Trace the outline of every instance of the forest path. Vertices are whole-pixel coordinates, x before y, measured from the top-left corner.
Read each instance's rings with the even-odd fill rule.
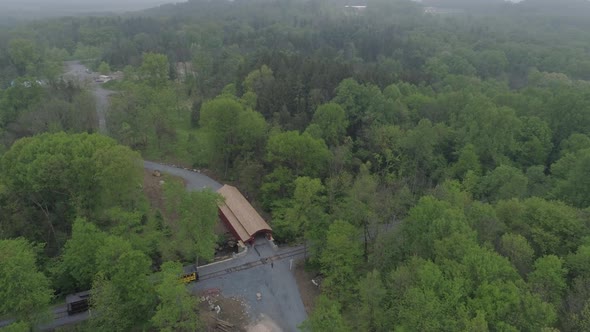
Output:
[[[109,96],[115,92],[110,90],[104,89],[100,83],[95,82],[98,73],[90,72],[86,66],[82,64],[80,60],[68,61],[64,63],[66,70],[63,76],[68,79],[74,79],[81,83],[83,87],[88,87],[92,92],[96,100],[96,111],[98,122],[99,132],[107,136],[108,132],[106,124],[106,116],[110,103]],[[155,162],[144,161],[144,168],[152,171],[157,170],[183,178],[186,182],[188,190],[202,190],[206,188],[216,191],[222,187],[220,183],[203,174],[171,165],[160,164]]]
[[[90,88],[95,98],[99,132],[105,135],[108,133],[106,123],[106,113],[110,104],[109,96],[115,92],[103,88],[101,84],[94,81],[99,73],[90,72],[87,67],[78,60],[64,62],[67,71],[64,73],[64,77],[77,79],[83,86]]]
[[[221,289],[224,295],[242,298],[248,306],[248,312],[252,321],[256,322],[264,317],[268,317],[276,322],[282,332],[293,332],[298,331],[298,326],[307,318],[301,297],[300,292],[291,269],[294,260],[303,259],[304,255],[300,247],[284,247],[275,252],[264,238],[256,239],[256,243],[250,246],[245,256],[238,257],[225,261],[199,267],[203,280],[190,286],[193,292],[201,292],[213,288]],[[115,92],[103,88],[100,83],[94,82],[98,74],[91,72],[79,61],[65,61],[66,71],[64,76],[76,79],[91,90],[96,99],[97,116],[100,134],[108,135],[106,123],[106,114],[110,105],[109,96]],[[198,191],[208,189],[215,191],[221,188],[222,184],[199,172],[170,165],[147,161],[143,161],[144,169],[152,171],[156,170],[183,178],[186,183],[186,189],[190,191]],[[88,312],[71,316],[63,315],[41,329],[49,329],[66,324],[82,321],[88,318]],[[260,300],[256,300],[256,293],[261,293],[264,298]],[[58,309],[64,311],[65,306]],[[268,262],[274,262],[270,267]]]

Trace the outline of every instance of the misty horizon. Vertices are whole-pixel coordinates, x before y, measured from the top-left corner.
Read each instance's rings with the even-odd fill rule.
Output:
[[[32,19],[44,17],[81,14],[104,13],[118,13],[141,10],[159,6],[165,4],[187,2],[180,0],[127,0],[123,1],[109,0],[98,1],[92,0],[25,0],[21,1],[7,0],[0,0],[0,17],[11,18],[30,18]]]

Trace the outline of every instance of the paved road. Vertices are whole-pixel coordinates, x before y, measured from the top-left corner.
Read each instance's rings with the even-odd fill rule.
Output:
[[[217,287],[225,297],[241,297],[247,304],[247,311],[253,321],[257,320],[263,314],[271,319],[285,332],[293,332],[298,331],[297,327],[307,318],[298,287],[290,267],[291,260],[296,261],[303,258],[302,247],[279,248],[275,251],[267,240],[263,237],[257,238],[254,245],[249,246],[246,254],[229,260],[200,267],[198,270],[202,280],[189,286],[194,293]],[[186,181],[187,190],[201,190],[209,188],[215,191],[222,187],[221,184],[203,174],[189,170],[148,161],[144,161],[144,169],[155,170],[181,177]],[[88,312],[70,316],[65,313],[65,306],[58,306],[53,309],[55,318],[53,322],[41,327],[45,331],[59,326],[82,321],[88,318]],[[97,99],[97,113],[101,130],[106,131],[105,111],[108,106],[108,96],[109,92],[93,82],[87,82],[94,85],[93,90]],[[86,80],[91,79],[92,75],[85,72],[85,67],[76,61],[66,63],[69,75],[73,75]],[[256,293],[262,293],[262,300],[256,300]],[[101,104],[100,100],[107,100]],[[107,92],[97,92],[102,90]]]
[[[263,314],[271,319],[285,332],[293,332],[298,331],[297,327],[306,319],[305,310],[298,287],[293,274],[290,270],[290,259],[296,261],[303,258],[302,247],[293,247],[279,248],[276,252],[264,237],[259,237],[253,246],[248,246],[248,251],[244,256],[198,268],[201,277],[200,281],[191,285],[193,291],[198,292],[217,287],[225,297],[240,297],[247,303],[248,313],[254,322]],[[151,170],[156,170],[182,177],[187,183],[187,190],[200,190],[204,188],[219,189],[223,185],[200,173],[147,161],[144,161],[144,168]],[[262,293],[262,300],[258,301],[255,293]],[[295,256],[287,255],[292,252],[298,253]]]
[[[109,97],[114,91],[104,89],[101,84],[95,82],[95,77],[98,73],[87,73],[87,67],[83,65],[78,61],[65,61],[66,71],[63,77],[77,80],[84,85],[91,87],[91,90],[95,98],[96,104],[97,117],[99,126],[99,132],[105,134],[107,133],[106,118],[106,113],[110,104]]]
[[[176,176],[183,178],[186,182],[187,190],[195,191],[202,190],[208,188],[214,191],[216,191],[222,187],[222,185],[209,177],[201,173],[192,171],[187,169],[180,168],[148,161],[144,161],[144,168],[151,171],[156,170]]]
[[[290,268],[292,258],[294,262],[303,258],[304,254],[302,247],[279,248],[277,252],[272,249],[267,240],[258,237],[254,246],[248,248],[247,254],[243,257],[235,258],[230,261],[210,265],[199,268],[201,280],[191,285],[191,290],[198,293],[215,288],[220,289],[223,297],[239,297],[247,304],[247,311],[252,321],[260,319],[263,315],[271,319],[285,332],[293,332],[298,331],[297,327],[306,319],[306,313],[294,275]],[[256,294],[262,294],[262,299],[257,301]],[[215,278],[208,278],[212,273]]]

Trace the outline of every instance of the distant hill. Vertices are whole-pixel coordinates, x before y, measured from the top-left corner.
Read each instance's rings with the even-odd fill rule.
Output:
[[[525,0],[515,5],[516,10],[524,13],[533,14],[572,16],[590,16],[590,1],[584,0]]]
[[[423,5],[428,6],[443,8],[469,8],[486,7],[503,5],[507,2],[504,0],[423,0],[420,1]]]
[[[104,0],[99,1],[89,0],[36,0],[2,1],[0,0],[0,25],[2,25],[20,20],[27,20],[51,17],[86,15],[103,15],[106,13],[119,13],[140,10],[161,5],[166,3],[183,1],[181,0]]]

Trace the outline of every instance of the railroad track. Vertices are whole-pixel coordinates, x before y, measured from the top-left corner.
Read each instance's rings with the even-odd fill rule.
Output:
[[[54,317],[54,319],[58,319],[63,318],[68,316],[67,310],[67,306],[63,305],[62,306],[54,307],[53,311]]]
[[[273,256],[265,258],[262,258],[259,260],[247,263],[237,266],[214,272],[206,274],[199,275],[199,281],[203,281],[227,275],[232,273],[241,271],[264,265],[273,262],[300,255],[304,253],[306,249],[304,248],[298,248],[298,249]]]

